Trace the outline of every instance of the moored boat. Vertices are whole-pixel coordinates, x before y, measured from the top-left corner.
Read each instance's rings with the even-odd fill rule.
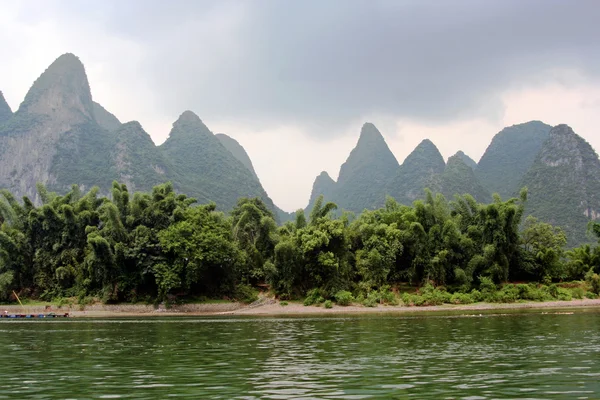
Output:
[[[29,319],[36,318],[34,319],[47,318],[64,318],[69,317],[69,313],[63,313],[59,314],[55,313],[41,313],[19,314],[10,314],[6,312],[0,316],[0,318],[9,319],[17,319],[15,318],[24,319]]]

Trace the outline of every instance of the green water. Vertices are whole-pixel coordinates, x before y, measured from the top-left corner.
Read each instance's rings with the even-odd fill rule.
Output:
[[[0,346],[3,352],[0,364],[0,398],[23,399],[88,399],[111,398],[160,399],[169,397],[242,399],[265,398],[345,398],[490,399],[494,398],[575,399],[600,398],[600,313],[595,310],[567,315],[526,314],[438,317],[365,316],[326,318],[183,318],[98,320],[86,319],[24,321],[0,320]]]

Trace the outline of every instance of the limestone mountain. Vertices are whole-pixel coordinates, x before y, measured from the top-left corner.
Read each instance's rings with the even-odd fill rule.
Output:
[[[539,121],[532,121],[508,127],[496,134],[478,164],[476,174],[482,184],[492,193],[499,193],[504,199],[517,195],[520,189],[519,185],[524,175],[532,165],[544,142],[548,137],[549,132],[552,127]]]
[[[398,169],[399,165],[395,157],[390,150],[382,135],[372,123],[364,123],[357,144],[341,167],[337,183],[332,184],[333,180],[324,172],[316,179],[308,208],[310,210],[315,199],[321,194],[325,195],[325,200],[335,202],[340,209],[356,212],[360,212],[367,208],[371,209],[382,206],[385,202],[386,188]],[[315,192],[315,189],[328,191],[329,195]]]
[[[6,101],[2,92],[0,90],[0,125],[7,121],[13,115],[12,111],[10,107]]]
[[[236,140],[225,134],[221,133],[215,135],[219,140],[224,147],[233,154],[235,158],[239,160],[252,174],[258,181],[259,179],[255,171],[251,160],[244,148]]]
[[[204,124],[197,115],[190,111],[185,111],[174,124],[167,140],[159,148],[173,167],[172,179],[176,188],[182,192],[195,197],[202,203],[213,201],[225,210],[229,210],[235,206],[239,197],[260,197],[274,211],[274,205],[258,181],[246,167],[228,150],[223,146],[221,142]]]
[[[472,158],[467,155],[462,151],[459,151],[454,155],[460,157],[461,160],[468,166],[474,170],[477,168],[477,164]]]
[[[388,187],[388,193],[399,202],[406,205],[411,205],[413,201],[423,197],[425,188],[431,188],[436,185],[436,177],[444,172],[445,166],[445,161],[438,149],[429,139],[425,139],[411,152],[397,171],[396,175]]]
[[[94,118],[99,125],[103,128],[109,131],[115,131],[120,127],[121,123],[116,117],[99,104],[93,101],[93,110]]]
[[[315,180],[313,184],[309,201],[309,205],[308,212],[312,207],[316,201],[319,196],[323,195],[326,200],[331,199],[335,189],[336,182],[331,178],[327,172],[322,171]]]
[[[130,190],[149,190],[157,184],[171,180],[177,190],[197,198],[201,202],[214,201],[221,210],[230,210],[241,196],[261,197],[273,211],[278,212],[260,184],[256,176],[239,161],[208,129],[195,114],[186,111],[174,125],[169,138],[162,146],[155,146],[150,137],[136,121],[123,124],[113,115],[93,100],[84,66],[78,58],[71,54],[64,54],[52,63],[34,83],[16,113],[12,113],[2,98],[0,109],[8,118],[0,127],[0,187],[9,189],[18,197],[25,195],[37,200],[36,183],[45,183],[52,191],[65,192],[73,184],[79,184],[85,190],[98,185],[102,193],[107,194],[114,179],[128,184]]]
[[[549,136],[538,153],[531,167],[520,182],[520,186],[526,186],[528,190],[528,200],[526,206],[526,211],[543,221],[562,227],[565,231],[570,245],[576,245],[590,240],[586,235],[586,228],[589,221],[600,219],[600,161],[594,149],[582,138],[566,125],[558,125],[549,131]]]
[[[83,65],[78,58],[71,54],[60,55],[33,84],[19,108],[0,128],[0,142],[2,149],[0,161],[0,186],[9,188],[18,196],[27,195],[36,197],[35,185],[38,181],[52,185],[62,183],[60,178],[73,176],[71,172],[61,170],[54,161],[59,159],[61,164],[68,164],[70,160],[85,160],[85,170],[93,170],[105,162],[101,158],[102,151],[108,148],[105,137],[99,134],[103,131],[96,123],[93,114],[93,104],[89,85]],[[97,170],[100,177],[105,174],[105,170]],[[69,160],[60,160],[63,153]],[[84,146],[74,152],[74,146]],[[91,160],[85,159],[89,155],[93,156]],[[82,182],[72,180],[69,184]]]
[[[116,179],[121,183],[125,183],[128,187],[129,191],[142,190],[148,191],[154,186],[163,183],[169,179],[172,173],[172,167],[160,150],[156,147],[149,134],[145,132],[141,125],[136,121],[132,121],[121,125],[115,132],[115,143],[109,158],[113,161],[116,174]]]
[[[432,190],[436,190],[443,194],[448,200],[452,200],[455,194],[461,195],[466,194],[470,194],[479,202],[486,203],[491,201],[491,195],[480,183],[471,167],[465,163],[464,158],[458,153],[449,158],[444,170],[437,178],[437,185],[433,185]]]

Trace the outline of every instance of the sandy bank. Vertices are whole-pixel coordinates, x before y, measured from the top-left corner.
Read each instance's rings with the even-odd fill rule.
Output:
[[[488,310],[507,310],[568,309],[600,307],[600,299],[589,299],[566,301],[559,301],[512,303],[479,303],[468,305],[450,305],[411,307],[399,306],[391,306],[365,307],[361,305],[341,306],[334,305],[331,309],[313,306],[304,306],[298,303],[290,303],[283,307],[278,301],[268,299],[248,306],[240,303],[210,303],[177,305],[167,309],[146,305],[127,304],[115,305],[93,304],[84,307],[76,306],[52,307],[48,309],[43,306],[22,307],[13,305],[0,307],[11,313],[37,313],[50,312],[63,313],[67,312],[73,317],[92,317],[96,318],[123,317],[147,317],[208,315],[263,316],[361,314],[387,313],[406,314],[457,312],[463,311],[467,313]]]

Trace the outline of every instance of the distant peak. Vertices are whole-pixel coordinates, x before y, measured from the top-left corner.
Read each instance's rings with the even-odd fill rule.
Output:
[[[28,92],[19,110],[61,118],[67,118],[75,112],[82,113],[85,117],[93,119],[93,104],[89,84],[83,63],[74,54],[66,53],[57,58],[39,77],[34,83]]]
[[[171,140],[177,138],[193,138],[199,135],[204,136],[214,136],[212,132],[208,128],[196,114],[189,110],[185,110],[173,124],[173,127],[165,144]],[[215,137],[215,139],[219,139]]]
[[[559,124],[552,128],[550,132],[551,135],[556,134],[575,134],[575,133],[571,127],[565,124]]]
[[[177,121],[178,122],[202,122],[198,115],[197,115],[193,112],[189,110],[185,110],[179,117]]]
[[[385,140],[379,130],[375,127],[375,125],[369,122],[367,122],[362,126],[360,134],[359,142],[362,140],[369,140],[367,141],[376,140]]]
[[[318,176],[318,178],[325,179],[329,179],[333,180],[330,176],[326,171],[322,171]]]
[[[122,129],[120,130],[124,130],[130,128],[138,130],[143,130],[143,128],[139,121],[134,120],[122,124],[121,127]]]

